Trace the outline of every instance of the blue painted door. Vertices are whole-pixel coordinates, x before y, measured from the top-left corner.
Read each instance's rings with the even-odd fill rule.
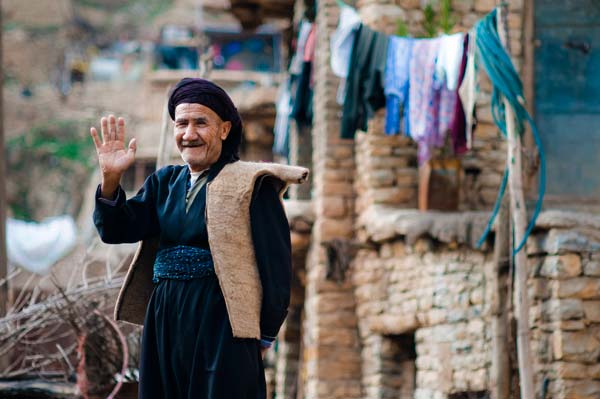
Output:
[[[535,0],[535,35],[536,39],[535,64],[535,116],[547,157],[548,186],[547,193],[552,196],[587,199],[600,197],[600,0]]]

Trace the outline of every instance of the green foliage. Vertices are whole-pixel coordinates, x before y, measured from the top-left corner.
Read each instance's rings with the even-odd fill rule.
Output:
[[[21,152],[27,155],[31,155],[33,159],[37,159],[56,158],[58,161],[62,159],[75,162],[85,166],[90,166],[94,164],[90,162],[91,149],[89,137],[81,135],[82,122],[71,120],[56,120],[34,127],[25,134],[8,141],[7,148],[12,152]]]
[[[431,3],[428,3],[423,10],[424,14],[423,29],[424,33],[422,37],[429,38],[437,37],[441,33],[450,33],[456,22],[456,20],[452,13],[452,0],[440,0],[440,6],[439,13],[435,11],[435,10]]]
[[[58,174],[63,178],[67,185],[82,175],[88,175],[93,169],[96,163],[94,155],[94,147],[89,137],[85,132],[85,127],[92,121],[60,120],[54,120],[34,127],[27,132],[6,142],[6,150],[8,161],[8,171],[17,188],[16,197],[19,201],[8,203],[13,213],[17,218],[28,220],[32,218],[34,207],[28,199],[28,193],[36,187],[39,189],[40,181],[31,181],[32,171],[36,168],[44,177],[53,174]],[[53,189],[60,190],[65,188],[59,187],[54,188],[46,187],[47,192],[51,193]]]
[[[440,7],[439,25],[442,32],[446,33],[450,33],[455,23],[453,16],[452,18],[451,0],[441,0]]]
[[[409,32],[408,27],[405,21],[401,20],[398,20],[397,22],[396,31],[396,35],[399,36],[403,37],[407,37],[409,36]]]
[[[431,4],[427,4],[424,10],[424,15],[423,28],[425,33],[425,37],[430,38],[437,36],[438,28],[436,22],[436,14]]]

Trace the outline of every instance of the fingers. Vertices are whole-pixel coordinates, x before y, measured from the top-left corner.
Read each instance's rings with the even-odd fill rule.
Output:
[[[91,135],[95,146],[97,150],[98,150],[102,143],[99,138],[97,130],[93,127],[91,127],[90,132]]]
[[[125,122],[124,118],[120,117],[119,117],[117,121],[117,125],[116,134],[117,139],[124,142],[125,138]]]
[[[128,151],[129,153],[133,153],[134,156],[137,150],[137,143],[135,138],[132,138],[129,143],[128,147]]]
[[[109,115],[108,121],[109,127],[109,134],[110,140],[117,140],[117,139],[116,119],[114,115]]]
[[[118,119],[112,114],[107,117],[101,117],[101,129],[102,143],[105,144],[109,141],[124,141],[125,135],[125,122],[124,118],[120,117]]]
[[[102,117],[101,120],[101,125],[102,143],[104,144],[108,141],[110,140],[109,133],[108,124],[108,120],[106,117]]]

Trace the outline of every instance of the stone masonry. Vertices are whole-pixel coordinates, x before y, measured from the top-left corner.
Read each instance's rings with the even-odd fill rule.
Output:
[[[326,280],[326,261],[324,244],[334,238],[351,238],[353,234],[353,173],[355,165],[353,154],[353,141],[339,139],[339,116],[340,108],[335,101],[335,88],[337,81],[329,66],[329,36],[336,26],[339,9],[334,0],[317,1],[318,6],[316,23],[317,29],[317,49],[315,63],[312,142],[313,150],[313,189],[312,196],[316,217],[312,232],[312,245],[309,252],[306,270],[306,298],[304,308],[302,370],[303,398],[361,398],[360,371],[360,355],[352,285],[350,280],[340,284]]]
[[[276,398],[452,399],[463,398],[517,398],[519,390],[514,348],[515,331],[507,324],[505,331],[507,343],[504,355],[510,362],[508,396],[497,396],[494,389],[497,376],[494,367],[497,337],[493,336],[497,296],[494,280],[509,281],[511,270],[499,277],[494,260],[493,233],[480,249],[474,245],[482,233],[498,189],[506,161],[506,145],[492,121],[490,109],[491,85],[483,72],[480,78],[481,90],[476,111],[478,121],[472,150],[461,158],[461,186],[459,210],[449,213],[417,211],[418,173],[415,144],[406,137],[383,134],[383,110],[369,123],[368,132],[357,132],[355,141],[339,139],[340,106],[334,101],[339,81],[329,67],[329,36],[336,27],[339,10],[335,0],[317,1],[317,49],[314,67],[314,123],[311,134],[312,148],[312,204],[314,216],[305,268],[295,279],[300,279],[290,315],[280,337],[277,365]],[[600,249],[600,217],[566,212],[544,211],[527,246],[531,311],[530,316],[536,395],[548,399],[590,399],[600,397]],[[354,3],[364,23],[376,30],[393,34],[401,20],[412,35],[419,36],[423,31],[425,0],[360,0]],[[513,60],[523,77],[528,73],[524,68],[528,44],[524,43],[527,3],[519,0],[509,2],[509,42]],[[465,31],[497,4],[495,0],[453,0],[454,31]],[[350,243],[351,266],[342,281],[327,280],[329,264],[326,247],[336,239]]]

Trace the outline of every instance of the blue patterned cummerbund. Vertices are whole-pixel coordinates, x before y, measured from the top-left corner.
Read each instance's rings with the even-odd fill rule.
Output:
[[[191,246],[178,246],[162,249],[157,252],[153,270],[153,282],[157,283],[162,279],[188,280],[207,276],[215,274],[213,262],[211,254],[209,250]]]

